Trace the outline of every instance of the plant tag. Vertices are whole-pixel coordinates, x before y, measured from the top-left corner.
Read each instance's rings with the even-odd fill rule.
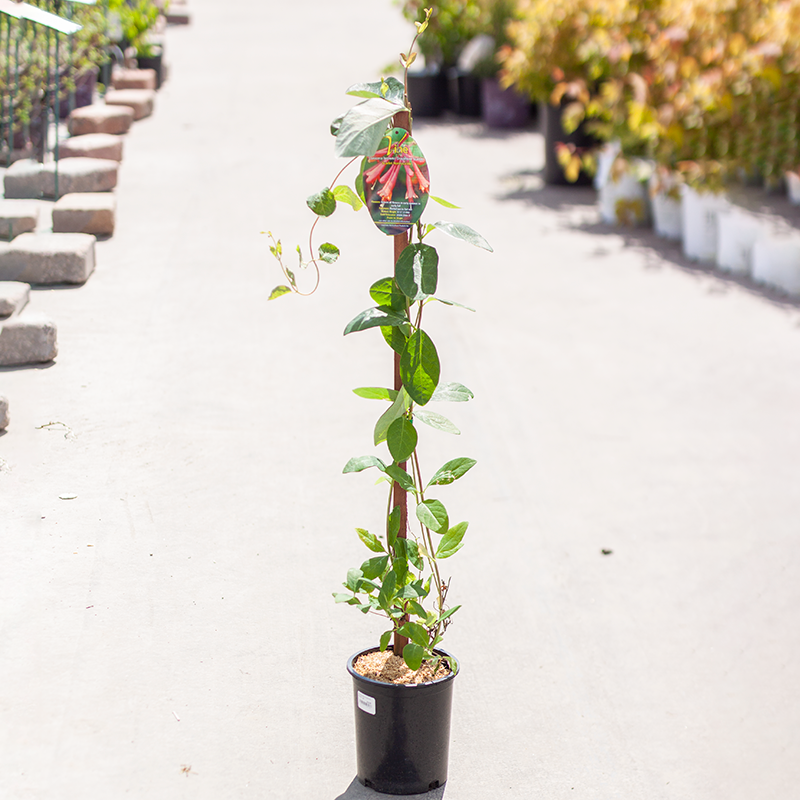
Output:
[[[357,693],[357,704],[360,709],[372,715],[376,715],[376,699],[359,691]]]
[[[382,138],[379,148],[373,156],[365,158],[363,165],[363,182],[364,196],[372,218],[378,228],[387,235],[397,235],[403,233],[419,220],[429,197],[429,173],[426,161],[419,147],[408,131],[401,128],[394,128]]]

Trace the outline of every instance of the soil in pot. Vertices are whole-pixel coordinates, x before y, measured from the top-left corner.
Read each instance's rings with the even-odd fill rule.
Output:
[[[445,678],[450,674],[450,670],[444,660],[440,661],[435,674],[431,664],[425,663],[416,671],[410,670],[402,657],[394,655],[392,651],[387,649],[386,651],[372,651],[359,655],[354,662],[353,666],[358,675],[377,681],[394,684],[416,684],[425,683]]]

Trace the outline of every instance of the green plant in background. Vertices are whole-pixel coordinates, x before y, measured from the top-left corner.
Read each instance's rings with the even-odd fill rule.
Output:
[[[124,43],[128,46],[135,48],[138,57],[152,57],[155,52],[155,46],[150,40],[150,36],[157,23],[161,10],[154,0],[109,0],[109,11],[118,15]]]
[[[58,93],[62,98],[75,89],[75,82],[83,75],[96,69],[104,60],[104,49],[107,44],[104,13],[100,7],[83,5],[69,9],[66,4],[52,0],[38,4],[43,10],[69,17],[82,28],[71,36],[61,35],[57,45],[55,33],[36,23],[4,16],[0,31],[0,95],[2,95],[3,125],[7,124],[10,107],[13,129],[18,137],[25,129],[34,146],[41,147],[44,136],[43,132],[45,109],[52,101],[56,76],[59,76]],[[7,133],[4,129],[3,145],[6,141]]]
[[[446,67],[455,65],[464,46],[477,34],[483,32],[485,25],[485,7],[487,0],[397,0],[401,5],[403,16],[408,20],[423,25],[427,19],[428,28],[426,36],[419,40],[419,48],[428,65],[435,64]],[[428,17],[425,6],[432,8],[432,14]]]
[[[449,580],[442,575],[442,562],[462,548],[468,522],[455,522],[437,494],[439,489],[463,477],[476,463],[472,458],[456,457],[426,475],[418,450],[418,425],[422,424],[450,434],[459,433],[451,421],[430,406],[439,403],[470,401],[473,393],[460,383],[443,382],[439,351],[423,324],[436,307],[460,305],[436,295],[440,265],[438,251],[427,242],[430,234],[440,232],[487,250],[492,250],[481,236],[464,224],[439,221],[425,224],[420,218],[408,231],[394,236],[396,261],[393,275],[378,277],[368,289],[373,305],[346,324],[345,335],[376,328],[394,355],[395,386],[355,388],[357,396],[388,404],[375,422],[373,444],[385,452],[351,458],[344,467],[345,474],[376,470],[387,489],[385,525],[377,534],[358,527],[355,532],[372,555],[348,572],[342,590],[333,594],[336,601],[354,606],[364,613],[386,617],[389,627],[379,640],[383,651],[393,638],[393,649],[415,671],[426,661],[439,663],[435,651],[459,606],[448,605]],[[377,193],[387,199],[395,186],[403,187],[407,197],[425,196],[450,208],[456,207],[429,194],[428,180],[419,170],[421,155],[413,145],[402,151],[411,125],[404,84],[394,78],[352,86],[347,93],[361,100],[331,126],[337,155],[351,159],[333,182],[307,199],[315,218],[311,233],[321,218],[330,216],[342,202],[357,210],[370,202],[369,187],[384,187]],[[315,274],[309,291],[300,289],[297,273],[285,263],[281,242],[270,233],[272,251],[289,283],[276,287],[270,299],[291,293],[310,294],[319,285],[320,265],[337,261],[340,249],[325,242],[307,263],[298,247],[298,269],[312,268]],[[361,165],[352,187],[338,182],[348,165]],[[431,13],[428,9],[422,21],[417,21],[417,37],[426,29]],[[399,160],[390,165],[380,159],[394,148]],[[409,53],[401,58],[405,70],[415,58],[413,42]],[[311,234],[308,246],[314,252]]]

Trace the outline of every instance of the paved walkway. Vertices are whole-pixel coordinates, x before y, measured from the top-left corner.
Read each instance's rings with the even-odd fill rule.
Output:
[[[52,367],[0,371],[0,389],[11,401],[11,425],[0,444],[0,796],[9,800],[341,799],[373,797],[354,782],[352,699],[344,662],[383,629],[331,601],[330,592],[363,554],[352,527],[377,525],[383,496],[369,478],[339,474],[348,457],[370,452],[372,419],[349,389],[388,381],[389,361],[376,333],[341,338],[343,324],[369,304],[367,286],[390,270],[391,246],[363,216],[341,209],[321,233],[344,251],[314,298],[265,301],[278,276],[261,229],[279,232],[288,248],[303,240],[310,218],[303,201],[337,170],[326,125],[349,104],[342,92],[352,82],[372,78],[408,41],[389,0],[354,0],[346,6],[315,0],[280,5],[246,0],[192,0],[193,25],[168,31],[172,70],[153,117],[135,124],[120,173],[117,232],[98,246],[98,269],[83,288],[37,291],[33,302],[59,323],[60,356]],[[464,603],[448,643],[464,664],[456,688],[449,783],[433,796],[456,800],[785,800],[799,796],[800,740],[798,609],[800,605],[800,307],[692,266],[649,234],[623,235],[599,225],[591,190],[541,187],[542,143],[536,132],[491,134],[475,123],[418,123],[415,133],[431,165],[434,192],[464,207],[441,215],[478,228],[496,248],[493,256],[443,239],[441,295],[477,308],[477,313],[444,307],[429,314],[446,375],[473,388],[476,400],[452,411],[462,437],[424,436],[430,459],[470,454],[480,466],[441,496],[456,517],[470,520],[469,543],[453,562],[452,600]]]

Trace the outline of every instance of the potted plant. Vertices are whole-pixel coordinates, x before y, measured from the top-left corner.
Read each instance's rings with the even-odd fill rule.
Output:
[[[436,295],[440,257],[427,238],[441,232],[491,251],[482,236],[463,224],[446,222],[423,223],[422,214],[430,200],[454,207],[431,194],[428,165],[412,134],[406,83],[392,78],[351,86],[347,93],[360,101],[331,125],[337,155],[350,160],[333,182],[307,199],[315,218],[310,233],[343,202],[357,210],[366,206],[377,230],[393,239],[393,272],[374,275],[368,290],[374,304],[346,324],[344,335],[370,330],[389,347],[394,365],[394,385],[355,389],[358,396],[385,404],[375,423],[373,443],[381,451],[351,458],[344,467],[345,474],[372,470],[386,489],[384,525],[379,532],[356,528],[357,536],[367,548],[368,558],[347,572],[342,590],[334,592],[335,601],[386,619],[386,629],[380,639],[352,656],[346,664],[353,681],[359,782],[378,791],[397,794],[417,794],[443,784],[447,778],[450,708],[453,682],[460,666],[453,656],[442,648],[444,634],[460,605],[452,605],[443,563],[462,547],[468,523],[454,520],[437,494],[441,488],[464,476],[476,462],[460,456],[427,473],[418,450],[418,428],[424,425],[443,432],[456,433],[455,426],[430,405],[471,400],[472,392],[460,383],[444,383],[438,351],[422,322],[438,307],[459,305]],[[298,247],[299,268],[286,264],[281,241],[270,233],[271,249],[287,281],[273,290],[270,299],[290,294],[308,294],[318,289],[321,267],[338,259],[340,250],[328,241],[314,251],[310,234],[308,262]],[[348,165],[358,166],[353,186],[339,182]],[[406,75],[415,55],[413,45],[401,61]],[[418,26],[418,37],[430,21],[430,9]]]
[[[154,69],[156,73],[156,85],[159,89],[164,78],[163,62],[163,44],[153,41],[152,34],[157,25],[162,10],[154,0],[110,0],[109,10],[119,18],[123,50],[133,49],[139,69]]]
[[[478,32],[482,10],[477,0],[423,0],[402,0],[402,13],[407,20],[422,24],[426,18],[426,4],[432,9],[425,38],[420,41],[420,51],[426,64],[408,72],[406,78],[410,103],[417,117],[437,117],[447,108],[459,109],[459,85],[457,69],[457,62],[464,47]]]

